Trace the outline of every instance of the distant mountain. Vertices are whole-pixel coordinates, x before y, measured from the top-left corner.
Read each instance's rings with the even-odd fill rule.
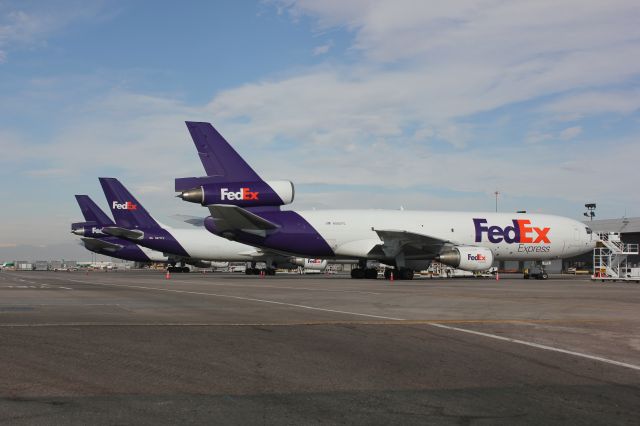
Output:
[[[13,247],[0,247],[0,262],[13,261],[21,261],[52,260],[103,261],[110,261],[115,259],[109,257],[95,254],[87,250],[78,243],[63,243],[44,246],[39,246],[21,245]]]

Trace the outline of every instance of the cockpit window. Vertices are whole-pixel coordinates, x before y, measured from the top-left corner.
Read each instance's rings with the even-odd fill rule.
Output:
[[[585,227],[586,231],[586,232],[588,235],[592,234],[592,230],[588,227]]]

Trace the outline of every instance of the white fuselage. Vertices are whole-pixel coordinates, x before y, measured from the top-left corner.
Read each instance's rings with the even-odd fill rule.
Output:
[[[174,228],[164,225],[160,225],[172,235],[175,239],[185,250],[191,258],[209,261],[223,261],[236,262],[257,261],[261,260],[264,256],[262,252],[254,247],[234,241],[231,241],[213,234],[202,228]]]
[[[342,210],[317,210],[296,212],[314,227],[329,245],[337,257],[365,258],[374,246],[382,243],[375,230],[392,231],[404,231],[450,242],[452,245],[485,247],[492,251],[496,260],[542,260],[569,257],[584,253],[595,247],[595,240],[584,224],[568,218],[543,214],[483,213],[431,211]]]

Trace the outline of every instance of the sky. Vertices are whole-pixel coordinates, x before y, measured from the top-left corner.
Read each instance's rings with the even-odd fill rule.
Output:
[[[597,202],[597,218],[640,216],[640,195],[637,188],[640,136],[640,3],[632,0],[442,1],[325,0],[211,1],[178,2],[95,0],[18,1],[0,0],[0,180],[3,192],[0,219],[0,248],[34,245],[47,247],[74,241],[68,225],[81,219],[73,194],[87,194],[107,208],[97,177],[118,177],[155,217],[170,224],[172,214],[206,215],[204,208],[174,198],[173,178],[204,174],[183,121],[210,121],[265,179],[288,179],[296,183],[295,209],[358,208],[494,211],[497,190],[499,211],[527,210],[581,218],[586,202]]]

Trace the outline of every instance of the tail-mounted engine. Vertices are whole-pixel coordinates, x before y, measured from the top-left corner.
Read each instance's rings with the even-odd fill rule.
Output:
[[[186,190],[181,192],[178,197],[186,201],[200,204],[204,206],[216,204],[228,204],[243,207],[279,206],[293,203],[295,192],[293,183],[289,181],[272,181],[268,182],[260,181],[255,182],[236,182],[214,183],[205,183],[198,187]]]
[[[98,226],[97,222],[90,221],[88,222],[80,222],[72,223],[71,228],[71,232],[76,235],[86,237],[96,238],[108,236],[102,231],[102,226]]]
[[[435,260],[452,267],[468,271],[483,271],[491,268],[494,258],[493,254],[491,250],[483,247],[463,246],[459,246],[443,252],[438,255]]]

